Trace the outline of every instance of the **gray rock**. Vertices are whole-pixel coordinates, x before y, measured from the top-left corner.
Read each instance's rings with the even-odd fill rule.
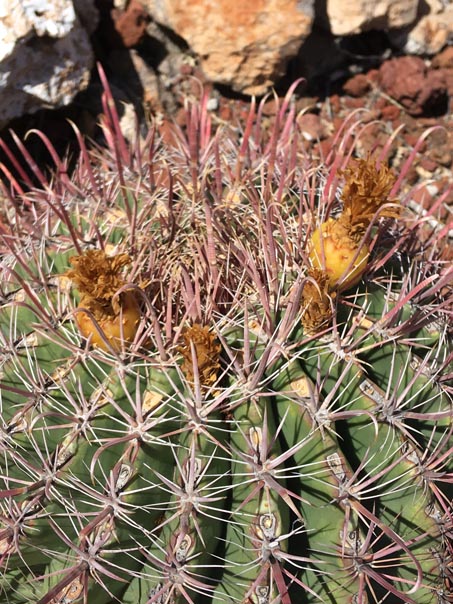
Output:
[[[28,113],[33,113],[42,108],[56,108],[70,103],[76,94],[88,84],[90,72],[93,62],[93,54],[88,34],[81,24],[71,0],[3,0],[0,4],[0,128],[12,119]]]

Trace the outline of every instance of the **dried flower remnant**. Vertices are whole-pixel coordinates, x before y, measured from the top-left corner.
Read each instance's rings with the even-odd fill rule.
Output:
[[[122,276],[123,268],[131,262],[128,254],[119,254],[115,256],[107,256],[102,250],[90,250],[83,254],[69,259],[73,269],[67,271],[66,275],[78,289],[80,296],[80,301],[76,315],[76,322],[81,333],[86,338],[90,337],[92,345],[105,350],[109,348],[92,319],[92,315],[112,348],[117,351],[121,349],[122,342],[132,342],[137,331],[141,313],[135,290],[124,291],[118,294],[118,290],[127,283]]]
[[[378,171],[375,164],[371,163],[371,158],[357,160],[354,167],[345,169],[340,174],[346,178],[341,198],[343,202],[343,211],[338,220],[341,225],[348,229],[348,237],[359,243],[378,209],[380,216],[396,218],[400,215],[400,207],[390,207],[382,208],[382,204],[389,203],[398,204],[398,200],[388,198],[395,181],[395,177],[389,167],[383,164]]]
[[[367,229],[377,212],[382,216],[395,218],[399,216],[400,207],[381,207],[387,203],[399,203],[388,197],[395,181],[394,175],[388,167],[383,165],[378,169],[369,157],[356,161],[353,167],[345,169],[341,174],[346,178],[342,194],[343,210],[338,219],[330,218],[314,231],[311,240],[310,260],[314,268],[319,268],[327,271],[330,290],[343,291],[357,284],[366,270],[370,251],[367,243],[364,239]]]
[[[195,324],[184,329],[181,336],[183,342],[178,348],[178,352],[183,356],[182,370],[189,382],[194,383],[194,361],[192,351],[192,344],[195,354],[196,363],[200,383],[204,388],[208,388],[216,382],[220,365],[220,357],[221,347],[217,340],[216,336],[209,332],[209,327]]]
[[[328,277],[325,271],[317,269],[311,269],[307,275],[312,278],[306,281],[302,294],[302,322],[305,332],[312,336],[330,325],[332,318],[332,310],[331,297],[328,292]]]
[[[54,598],[51,600],[51,604],[71,604],[81,600],[83,597],[83,585],[80,578],[76,578]]]

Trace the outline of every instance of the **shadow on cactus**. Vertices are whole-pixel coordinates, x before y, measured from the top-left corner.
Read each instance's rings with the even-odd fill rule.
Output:
[[[106,148],[87,147],[80,136],[80,158],[71,179],[55,152],[55,178],[27,194],[14,178],[4,190],[9,225],[1,231],[0,378],[1,382],[0,601],[9,604],[277,604],[450,603],[452,564],[453,427],[452,267],[445,258],[452,224],[441,220],[442,198],[423,217],[415,211],[404,178],[414,158],[410,156],[397,178],[386,165],[393,137],[379,156],[351,159],[363,125],[354,115],[345,123],[330,154],[318,165],[305,153],[290,93],[282,100],[270,133],[261,124],[262,111],[252,103],[244,129],[212,130],[206,96],[187,106],[186,129],[175,126],[162,137],[155,128],[144,141],[125,142],[106,82],[104,128]]]

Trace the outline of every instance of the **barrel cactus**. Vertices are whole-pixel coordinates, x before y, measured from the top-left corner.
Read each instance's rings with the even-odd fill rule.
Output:
[[[212,130],[205,98],[187,105],[187,128],[172,127],[162,138],[153,128],[145,141],[125,142],[107,86],[103,125],[107,146],[87,148],[80,136],[80,158],[69,179],[64,160],[55,156],[56,170],[50,179],[28,160],[43,186],[25,193],[17,176],[4,189],[9,226],[1,230],[0,367],[1,396],[0,601],[10,604],[275,604],[450,603],[452,572],[453,415],[452,268],[444,258],[451,225],[436,218],[442,200],[423,218],[410,210],[411,191],[404,189],[405,165],[398,179],[386,165],[384,154],[353,159],[354,140],[362,125],[351,118],[340,134],[336,151],[315,165],[304,150],[290,93],[282,102],[270,132],[263,127],[261,107],[252,106],[244,129]]]

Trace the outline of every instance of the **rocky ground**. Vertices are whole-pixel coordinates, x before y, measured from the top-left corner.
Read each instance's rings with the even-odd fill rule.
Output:
[[[447,209],[453,206],[452,166],[453,162],[453,46],[448,47],[434,57],[397,56],[384,32],[369,32],[362,35],[341,39],[334,45],[317,41],[320,59],[318,65],[306,65],[303,52],[291,62],[283,79],[276,83],[275,95],[282,96],[297,78],[306,77],[295,90],[295,103],[299,114],[298,121],[305,138],[307,149],[316,157],[322,158],[332,146],[335,136],[345,119],[354,115],[361,118],[365,126],[358,143],[358,153],[363,154],[379,150],[391,135],[395,136],[395,151],[390,159],[396,171],[415,148],[416,160],[408,177],[408,185],[420,184],[416,193],[419,203],[430,205],[433,197],[446,190]],[[134,133],[137,117],[143,133],[154,119],[164,134],[169,119],[182,122],[184,98],[199,97],[203,88],[209,93],[209,106],[214,124],[240,125],[248,112],[250,100],[207,81],[196,60],[182,40],[161,29],[150,30],[149,17],[132,1],[127,11],[101,11],[100,24],[92,39],[97,58],[105,70],[122,116],[124,130]],[[38,128],[45,132],[60,153],[70,153],[75,140],[68,118],[88,137],[101,141],[98,120],[102,109],[101,100],[102,88],[94,68],[91,84],[70,106],[58,111],[43,111],[8,124],[22,139],[30,128]],[[31,154],[42,166],[50,159],[41,142],[31,135],[26,141]],[[264,104],[264,114],[270,128],[275,112],[275,96],[270,94]],[[0,135],[7,147],[15,147],[11,135],[6,130]],[[0,159],[8,165],[8,158],[4,155]]]

